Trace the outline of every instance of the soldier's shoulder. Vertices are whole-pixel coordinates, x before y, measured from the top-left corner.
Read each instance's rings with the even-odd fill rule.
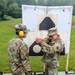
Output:
[[[60,38],[58,39],[58,43],[59,43],[63,45],[65,45],[64,41]]]
[[[63,42],[63,41],[60,37],[58,40],[59,42]]]
[[[9,43],[13,42],[14,38],[13,38],[10,40],[9,40],[8,44]]]
[[[8,43],[8,44],[16,42],[21,43],[22,43],[22,40],[19,38],[12,38]]]

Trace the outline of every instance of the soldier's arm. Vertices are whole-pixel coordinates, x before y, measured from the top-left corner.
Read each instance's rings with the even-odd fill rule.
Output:
[[[39,43],[38,44],[36,40],[36,43],[41,47],[43,47],[48,45],[48,37],[45,38],[40,40],[42,41]]]
[[[21,45],[20,49],[21,51],[20,50],[21,54],[20,52],[21,58],[23,60],[27,60],[28,58],[28,49],[26,45]]]
[[[44,49],[42,51],[47,53],[50,54],[54,54],[55,53],[55,49],[54,51],[53,46],[51,46],[45,42],[43,41],[42,40],[41,47]]]
[[[48,44],[49,40],[48,37],[44,39],[39,38],[38,37],[36,41],[43,50],[42,51],[50,54],[54,54],[55,52],[53,48],[53,47]]]
[[[64,47],[65,47],[65,45],[62,40],[59,40],[54,46],[55,51],[61,53],[62,52]]]
[[[21,62],[23,66],[24,72],[26,70],[27,71],[31,71],[30,64],[28,57],[29,56],[28,53],[28,49],[27,45],[23,44],[20,48],[21,50],[21,54],[20,52],[21,58]]]

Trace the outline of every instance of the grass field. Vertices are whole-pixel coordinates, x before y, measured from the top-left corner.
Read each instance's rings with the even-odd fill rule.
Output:
[[[0,21],[0,71],[4,72],[7,73],[5,72],[10,72],[9,63],[8,59],[8,55],[7,51],[8,45],[9,40],[15,36],[15,32],[14,27],[15,24],[22,23],[22,19],[13,19],[15,20],[7,21]],[[72,28],[71,30],[71,34],[70,49],[70,53],[69,66],[69,70],[74,70],[75,72],[75,28]],[[29,57],[31,65],[33,71],[43,71],[44,64],[43,63],[41,60],[41,57],[39,56],[35,56],[37,57]],[[65,71],[66,65],[66,57],[68,56],[64,55],[66,56],[61,56],[60,59],[60,64],[59,71]],[[75,16],[73,16],[72,24],[75,25]]]

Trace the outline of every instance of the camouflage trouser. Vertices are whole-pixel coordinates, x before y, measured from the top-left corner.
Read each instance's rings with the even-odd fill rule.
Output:
[[[20,65],[15,65],[15,63],[12,63],[10,67],[11,67],[11,71],[13,75],[31,75],[31,68],[29,66],[29,71],[25,71],[27,70]]]
[[[45,67],[45,75],[58,75],[58,68],[57,68]]]
[[[19,71],[21,72],[11,73],[14,75],[32,75],[31,72],[24,72],[26,73]]]
[[[14,70],[15,69],[11,69],[13,75],[31,75],[31,71],[26,72],[28,71],[23,71],[23,68],[21,67],[18,68]],[[14,67],[14,66],[13,65],[13,67]]]

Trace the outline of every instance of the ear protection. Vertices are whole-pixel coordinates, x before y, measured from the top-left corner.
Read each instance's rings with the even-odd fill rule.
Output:
[[[19,31],[19,36],[22,37],[24,36],[24,32],[23,31]]]
[[[24,36],[24,32],[22,30],[22,25],[19,24],[20,31],[19,32],[19,36],[22,37]]]

